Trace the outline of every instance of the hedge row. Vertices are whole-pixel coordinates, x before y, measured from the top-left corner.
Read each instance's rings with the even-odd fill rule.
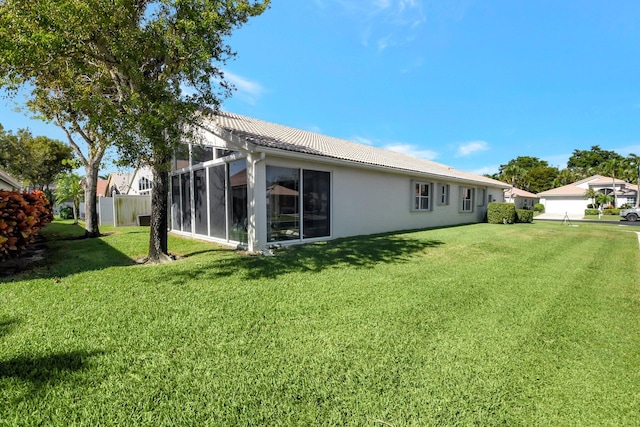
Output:
[[[514,203],[503,203],[493,202],[488,205],[487,218],[489,224],[511,224],[516,222],[523,223],[529,223],[533,222],[533,216],[534,210],[516,209]]]
[[[20,193],[12,191],[0,191],[0,260],[16,255],[31,243],[41,228],[53,220],[53,215],[50,204],[45,195],[42,191],[35,191],[28,193]]]
[[[617,208],[607,208],[609,209],[604,209],[602,212],[603,215],[619,215],[621,209]],[[600,213],[598,209],[591,209],[587,208],[589,209],[585,209],[585,216],[588,215],[599,215]]]

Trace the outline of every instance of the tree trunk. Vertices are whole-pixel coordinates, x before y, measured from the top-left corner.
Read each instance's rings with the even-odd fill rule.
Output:
[[[99,169],[99,163],[89,162],[85,166],[85,187],[84,191],[85,197],[85,237],[90,238],[100,237],[98,218],[97,205],[97,184]]]
[[[153,173],[153,183],[151,192],[152,198],[152,208],[150,226],[150,238],[147,262],[156,263],[166,262],[173,259],[168,253],[168,245],[167,241],[168,235],[168,200],[167,200],[169,177],[163,163],[159,165],[155,164],[151,166]]]
[[[75,195],[72,201],[72,208],[74,221],[73,223],[74,225],[78,225],[79,223],[79,217],[78,219],[79,213],[79,203]]]

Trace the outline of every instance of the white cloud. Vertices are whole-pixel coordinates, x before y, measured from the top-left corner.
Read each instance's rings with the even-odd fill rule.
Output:
[[[366,145],[370,145],[370,146],[374,145],[374,142],[370,139],[357,135],[350,137],[349,140],[362,144]]]
[[[500,167],[499,165],[489,165],[491,166],[486,166],[470,171],[473,173],[480,175],[486,175],[484,174],[492,175],[498,172]]]
[[[476,152],[489,150],[489,146],[487,142],[478,140],[476,141],[471,141],[460,144],[457,149],[457,157],[463,157],[468,156]]]
[[[255,105],[259,99],[266,91],[264,87],[259,83],[248,79],[225,70],[224,75],[225,79],[231,83],[236,87],[238,97],[251,105]]]
[[[386,146],[382,148],[392,151],[404,154],[423,159],[432,160],[438,157],[438,153],[434,151],[422,149],[414,145],[401,143],[393,143]]]
[[[322,133],[320,127],[314,124],[313,124],[307,127],[307,129],[308,131],[316,133]]]
[[[380,51],[392,46],[409,43],[416,39],[416,32],[422,23],[426,22],[426,16],[423,6],[423,0],[377,0],[366,2],[359,0],[315,0],[318,7],[326,11],[331,3],[339,10],[335,12],[341,12],[354,22],[353,27],[357,29],[362,45],[366,47],[372,46]]]

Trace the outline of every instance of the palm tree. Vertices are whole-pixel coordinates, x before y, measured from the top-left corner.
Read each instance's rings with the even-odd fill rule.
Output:
[[[595,209],[596,203],[596,199],[600,193],[592,188],[589,188],[585,193],[585,197],[586,199],[590,199],[592,202],[592,207],[594,207]]]
[[[81,196],[84,194],[84,190],[81,184],[81,177],[74,173],[68,173],[64,174],[60,174],[55,181],[56,189],[55,188],[56,199],[61,202],[71,200],[73,205],[74,224],[78,225],[78,219],[79,205],[81,200]]]
[[[598,191],[598,195],[596,197],[596,201],[598,205],[604,206],[607,204],[611,203],[614,199],[611,195],[612,194],[606,194],[599,192]]]
[[[636,190],[640,190],[640,156],[631,153],[626,157],[627,163],[627,172],[630,178],[631,178],[628,182],[637,184]],[[636,200],[635,207],[640,209],[640,195],[638,191],[636,193]]]
[[[527,170],[519,166],[514,164],[510,164],[505,167],[502,172],[502,181],[506,182],[510,182],[512,186],[516,188],[525,189],[526,185],[524,179],[527,174]]]

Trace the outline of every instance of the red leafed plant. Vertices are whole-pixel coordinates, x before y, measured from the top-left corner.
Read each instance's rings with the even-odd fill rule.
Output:
[[[53,220],[53,216],[50,204],[45,194],[41,191],[36,190],[29,193],[20,193],[12,191],[0,191],[0,260],[16,255],[31,243],[41,228]]]

